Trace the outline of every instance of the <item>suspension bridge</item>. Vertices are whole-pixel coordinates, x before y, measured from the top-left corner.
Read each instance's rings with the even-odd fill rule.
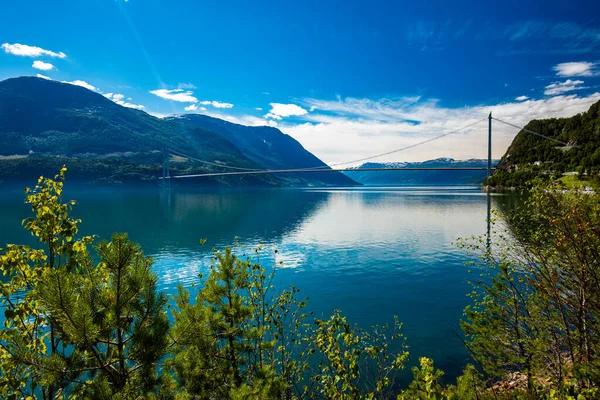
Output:
[[[164,184],[168,184],[173,179],[179,179],[226,176],[295,173],[324,173],[328,172],[363,171],[414,171],[419,170],[434,171],[487,171],[487,177],[491,176],[498,166],[492,167],[492,120],[531,134],[557,143],[564,146],[568,144],[561,141],[524,128],[506,121],[493,117],[491,112],[489,116],[454,130],[449,131],[411,145],[396,149],[387,152],[349,161],[315,167],[287,169],[256,169],[239,167],[198,159],[173,149],[165,149],[163,163],[163,173],[161,178]],[[443,138],[465,130],[485,121],[488,120],[487,163],[487,168],[475,167],[471,168],[467,167],[402,167],[380,168],[376,167],[368,168],[342,167],[362,162],[408,150]],[[186,159],[226,170],[222,172],[211,172],[198,174],[170,175],[169,162],[170,155],[182,157]]]

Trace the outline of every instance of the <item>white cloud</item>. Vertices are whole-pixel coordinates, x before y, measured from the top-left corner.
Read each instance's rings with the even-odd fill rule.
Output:
[[[116,103],[124,107],[131,108],[139,110],[143,110],[145,107],[146,106],[130,103],[131,102],[121,101],[116,101]]]
[[[124,107],[136,109],[141,110],[145,108],[145,106],[132,103],[122,100],[126,97],[124,95],[120,94],[108,93],[103,94],[103,95],[117,104],[118,104]],[[129,101],[132,98],[128,98]]]
[[[36,76],[39,78],[49,80],[53,80],[49,77],[38,73]]]
[[[520,96],[519,96],[514,99],[517,101],[524,101],[528,99],[529,99],[529,97],[524,95]]]
[[[301,107],[295,104],[270,103],[271,109],[265,116],[265,118],[268,118],[280,120],[284,117],[295,116],[301,116],[305,115],[309,112]]]
[[[7,53],[12,55],[33,57],[46,56],[62,58],[66,58],[66,54],[62,52],[58,52],[58,53],[38,47],[34,46],[30,46],[16,43],[16,44],[3,43],[0,47]]]
[[[581,76],[592,76],[597,74],[598,72],[596,69],[598,63],[588,62],[569,62],[565,63],[560,63],[553,67],[553,70],[556,71],[558,76],[568,77]]]
[[[164,99],[180,102],[187,103],[198,103],[198,99],[194,96],[192,91],[185,91],[182,89],[175,89],[171,90],[165,89],[158,89],[149,92],[155,95]]]
[[[219,102],[217,101],[212,101],[211,105],[214,107],[219,108],[227,108],[225,109],[233,108],[234,105],[230,103]]]
[[[267,113],[264,117],[268,119],[270,118],[271,119],[282,120],[282,117],[278,115],[271,113]]]
[[[523,126],[533,119],[556,117],[569,117],[586,110],[595,102],[600,100],[600,92],[583,97],[564,95],[537,100],[454,108],[443,107],[436,99],[423,100],[416,98],[384,99],[377,100],[350,98],[331,100],[306,99],[301,103],[307,107],[315,106],[320,112],[304,116],[304,122],[299,124],[279,124],[280,129],[297,140],[307,149],[328,163],[344,162],[386,152],[414,144],[454,130],[483,119],[480,123],[444,138],[388,156],[378,158],[372,161],[419,161],[441,157],[451,157],[456,159],[487,158],[487,116],[491,110],[494,116],[519,126]],[[504,153],[519,130],[497,122],[493,122],[493,157],[500,158]]]
[[[169,117],[173,117],[173,114],[171,113],[163,113],[152,111],[147,111],[148,114],[160,119],[166,118]]]
[[[98,91],[98,89],[92,85],[84,81],[80,80],[77,80],[73,81],[62,81],[62,83],[65,83],[83,87],[89,90],[94,91]]]
[[[200,107],[199,110],[202,111],[207,111],[207,108],[205,107]]]
[[[563,82],[555,82],[545,87],[546,90],[544,92],[545,95],[557,95],[565,93],[576,90],[584,89],[585,87],[581,86],[584,82],[580,80],[571,80],[569,79]]]
[[[145,107],[146,106],[130,103],[131,102],[121,101],[116,101],[114,102],[124,107],[140,110],[143,110]]]
[[[206,105],[210,105],[216,108],[223,108],[227,109],[229,108],[233,108],[234,105],[230,103],[227,103],[215,101],[203,101],[199,104]]]
[[[184,108],[185,111],[196,111],[198,108],[198,106],[194,104],[192,104]]]
[[[251,115],[239,115],[235,116],[226,114],[220,110],[216,111],[212,110],[208,111],[204,108],[200,106],[199,110],[205,111],[204,114],[212,117],[222,119],[229,122],[242,125],[251,126],[275,126],[277,125],[275,121],[269,121],[262,118]]]
[[[42,62],[44,61],[35,60],[32,65],[33,68],[36,69],[40,70],[47,71],[54,69],[54,65],[53,65],[50,63]]]
[[[209,105],[216,108],[226,109],[233,108],[234,104],[222,102],[205,100],[200,102],[192,90],[188,90],[196,87],[190,83],[179,83],[178,89],[158,89],[149,92],[164,99],[185,103],[190,103],[194,104],[198,103],[202,105]],[[186,111],[194,111],[198,108],[191,109],[186,107]]]
[[[256,107],[255,110],[260,111],[264,110],[260,107]]]

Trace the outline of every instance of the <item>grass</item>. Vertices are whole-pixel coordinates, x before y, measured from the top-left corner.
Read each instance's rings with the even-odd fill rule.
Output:
[[[569,176],[563,176],[558,180],[568,189],[583,189],[588,186],[593,188],[596,192],[600,191],[600,182],[598,178],[593,179],[587,176],[567,175]]]

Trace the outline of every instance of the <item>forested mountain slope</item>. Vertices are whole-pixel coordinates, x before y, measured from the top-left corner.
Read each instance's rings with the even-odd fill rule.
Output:
[[[574,171],[596,176],[600,166],[600,101],[591,106],[588,111],[569,118],[555,118],[530,121],[524,128],[565,143],[565,145],[532,134],[523,130],[518,133],[500,161],[498,170],[494,176],[484,183],[493,186],[518,187],[527,186],[529,181],[537,176],[543,175],[547,176],[554,175],[558,176],[564,172]]]

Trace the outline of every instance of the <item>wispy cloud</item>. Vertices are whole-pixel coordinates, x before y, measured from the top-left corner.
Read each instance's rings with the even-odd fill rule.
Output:
[[[555,82],[546,86],[544,93],[546,95],[557,95],[577,90],[585,89],[587,87],[581,86],[585,83],[580,80],[571,80],[569,79],[563,82]]]
[[[600,99],[600,92],[583,97],[575,95],[561,95],[537,100],[517,101],[492,105],[479,105],[455,108],[442,106],[438,100],[415,97],[392,99],[339,98],[335,100],[306,99],[301,103],[307,107],[315,106],[317,111],[303,116],[304,122],[297,124],[281,123],[279,128],[302,143],[304,147],[328,163],[343,162],[377,154],[417,143],[423,140],[454,130],[483,119],[479,124],[444,138],[404,152],[381,158],[376,161],[418,161],[440,157],[452,157],[458,159],[485,158],[487,153],[487,124],[485,120],[490,111],[497,117],[521,126],[533,119],[571,116],[588,109],[590,105]],[[493,157],[502,156],[519,130],[494,122],[493,131]]]
[[[190,105],[185,107],[184,110],[187,111],[196,111],[198,110],[198,106],[194,104],[192,104]]]
[[[524,101],[528,99],[529,99],[529,97],[524,95],[520,96],[519,96],[514,99],[517,101]]]
[[[469,28],[470,22],[458,25],[449,20],[439,23],[437,21],[425,20],[418,20],[405,24],[405,39],[409,46],[417,48],[423,52],[444,50],[442,43],[450,38],[454,37],[455,40],[461,38]],[[452,30],[455,34],[448,35]]]
[[[418,20],[420,21],[415,21],[406,25],[406,38],[409,43],[414,42],[418,42],[430,40],[435,37],[437,25],[434,21],[424,20]]]
[[[128,98],[126,102],[124,94],[105,93],[103,95],[117,104],[118,104],[124,107],[142,110],[146,107],[145,106],[129,102],[132,98]]]
[[[164,99],[180,102],[187,103],[198,103],[198,99],[194,96],[192,91],[185,91],[182,89],[175,89],[171,90],[167,89],[158,89],[149,92],[155,95]]]
[[[543,54],[593,54],[600,50],[600,29],[568,21],[555,21],[536,19],[518,21],[506,27],[490,21],[480,21],[476,23],[470,20],[447,20],[443,21],[429,20],[419,20],[409,21],[403,24],[405,30],[404,39],[409,46],[422,51],[443,50],[457,41],[466,42],[485,41],[496,49],[497,54],[502,55]]]
[[[501,49],[498,53],[511,55],[526,54],[582,54],[593,53],[600,48],[600,29],[588,27],[568,21],[554,22],[539,20],[524,20],[511,25],[504,31],[504,36],[512,42],[512,46],[506,49]]]
[[[456,40],[462,38],[470,29],[473,23],[472,19],[467,20],[467,21],[460,24],[453,34],[453,38]]]
[[[44,56],[54,57],[61,58],[67,58],[66,54],[62,52],[56,52],[44,49],[36,46],[32,46],[16,43],[15,44],[3,43],[0,47],[8,54],[19,56],[37,57]]]
[[[270,103],[271,109],[264,117],[272,119],[281,120],[285,117],[296,116],[302,116],[308,114],[308,111],[301,107],[295,104]]]
[[[33,68],[36,69],[40,70],[47,71],[51,70],[55,68],[51,63],[47,63],[39,60],[35,60],[32,65]]]
[[[508,27],[506,33],[510,40],[514,41],[528,39],[532,37],[537,37],[541,33],[548,29],[548,27],[546,23],[539,21],[531,20],[529,21],[523,21],[512,25]]]
[[[556,75],[566,77],[585,76],[592,76],[598,74],[598,63],[594,62],[568,62],[564,63],[560,63],[553,67],[553,70],[558,74]]]
[[[190,83],[179,83],[178,86],[179,89],[185,89],[189,90],[191,89],[195,89],[197,88],[194,84]]]
[[[98,91],[98,89],[94,86],[82,80],[75,80],[73,81],[62,81],[62,83],[65,83],[83,87],[89,90],[94,91]]]
[[[49,80],[53,80],[49,77],[38,73],[36,76],[39,78]]]

